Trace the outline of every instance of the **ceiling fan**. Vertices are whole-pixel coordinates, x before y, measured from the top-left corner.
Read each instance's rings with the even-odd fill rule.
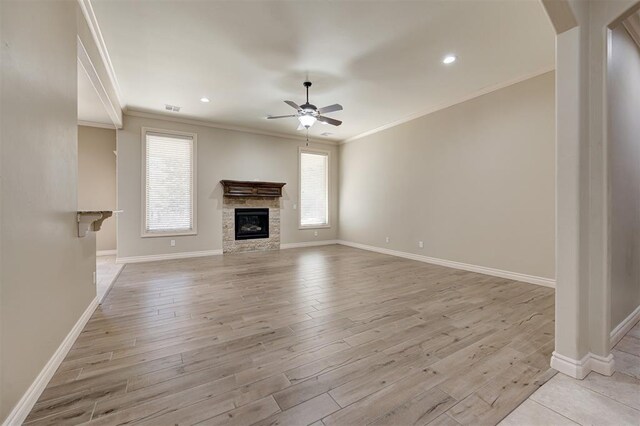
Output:
[[[327,124],[338,126],[342,124],[342,121],[321,115],[323,114],[342,110],[344,108],[339,104],[335,104],[321,108],[318,108],[314,105],[309,103],[309,87],[313,84],[310,82],[305,80],[304,85],[306,89],[306,103],[300,106],[292,101],[283,101],[297,110],[296,114],[277,116],[267,116],[267,119],[274,119],[296,117],[300,123],[297,130],[301,130],[308,129],[317,121]]]

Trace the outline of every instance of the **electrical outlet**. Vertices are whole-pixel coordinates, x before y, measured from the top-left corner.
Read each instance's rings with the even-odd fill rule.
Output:
[[[171,241],[170,239],[170,245],[171,247],[175,247],[176,245],[176,241],[172,239]]]
[[[296,210],[297,208],[297,204],[293,204],[293,209]]]
[[[418,244],[419,248],[424,248],[424,243],[423,241],[419,241]]]
[[[94,284],[96,284],[96,273],[94,270],[93,275],[93,279],[92,277],[93,283]]]
[[[389,243],[390,241],[390,237],[387,236],[385,239],[386,243]]]
[[[314,231],[314,236],[318,236],[318,231]]]

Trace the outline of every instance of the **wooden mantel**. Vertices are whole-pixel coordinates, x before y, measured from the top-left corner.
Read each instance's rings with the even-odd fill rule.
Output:
[[[224,196],[231,197],[270,197],[275,198],[282,197],[282,188],[286,183],[255,181],[245,181],[225,180],[221,180]]]

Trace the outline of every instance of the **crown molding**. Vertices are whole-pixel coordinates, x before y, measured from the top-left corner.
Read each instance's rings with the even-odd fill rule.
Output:
[[[349,138],[340,141],[340,144],[348,143],[380,132],[430,114],[479,97],[490,93],[513,85],[555,70],[555,66],[551,67],[546,67],[540,70],[526,74],[517,78],[483,88],[470,94],[425,110],[412,114],[404,118],[398,120],[378,127]]]
[[[226,125],[215,122],[190,118],[178,117],[163,113],[151,112],[129,108],[127,108],[124,113],[127,116],[160,120],[219,129],[261,135],[293,140],[300,142],[307,142],[306,137],[275,132],[271,132],[253,128],[247,127]],[[334,140],[323,140],[309,137],[309,142],[337,146],[339,142]]]
[[[122,94],[113,66],[96,17],[91,4],[91,0],[78,0],[79,6],[91,33],[103,62],[110,81],[116,93],[117,100],[120,106],[124,106]]]
[[[118,128],[112,124],[103,123],[88,121],[82,120],[78,120],[77,124],[80,126],[91,127],[108,129],[112,130],[116,130]]]
[[[640,49],[640,16],[637,12],[627,18],[623,23],[624,27],[630,36]]]
[[[557,35],[561,34],[579,25],[578,22],[568,1],[566,0],[540,0],[550,21]]]
[[[103,105],[107,114],[116,128],[122,128],[122,112],[119,104],[115,105],[112,101],[98,74],[98,73],[79,36],[77,38],[77,55],[79,64],[89,79],[100,101]],[[114,102],[119,103],[119,99]]]

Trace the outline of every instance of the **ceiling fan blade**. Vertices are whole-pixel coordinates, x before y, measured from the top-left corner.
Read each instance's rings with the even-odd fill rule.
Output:
[[[321,116],[317,116],[317,120],[324,123],[329,124],[336,126],[338,126],[342,124],[342,121],[327,117]]]
[[[283,101],[286,103],[290,106],[297,110],[301,110],[300,106],[298,106],[295,102],[286,100],[288,101]]]
[[[296,117],[298,116],[294,114],[292,115],[288,115],[274,116],[270,116],[272,115],[265,117],[268,119],[274,119],[285,118]]]
[[[321,114],[343,110],[343,107],[339,104],[335,104],[328,106],[318,109],[318,113]]]

